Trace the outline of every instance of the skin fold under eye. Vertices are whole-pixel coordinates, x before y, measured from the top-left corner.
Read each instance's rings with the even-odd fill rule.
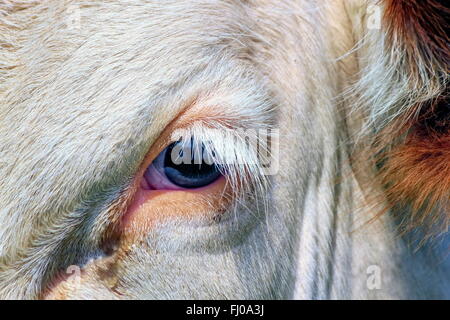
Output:
[[[222,176],[218,165],[209,160],[208,154],[204,144],[197,142],[193,137],[186,143],[179,141],[171,144],[161,152],[147,169],[144,174],[143,188],[151,190],[174,190],[191,189],[204,187],[214,182]]]

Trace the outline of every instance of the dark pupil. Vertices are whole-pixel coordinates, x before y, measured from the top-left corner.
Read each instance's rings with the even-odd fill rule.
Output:
[[[168,147],[164,161],[164,171],[168,179],[173,183],[181,187],[188,188],[197,188],[208,185],[218,179],[221,175],[216,164],[206,164],[203,157],[204,155],[204,146],[194,148],[194,141],[191,140],[191,156],[189,161],[189,155],[183,155],[184,151],[180,151],[179,156],[183,159],[188,161],[184,161],[180,164],[177,164],[172,161],[172,149],[181,142],[177,142]],[[199,163],[194,163],[194,158],[196,158]],[[199,153],[194,156],[195,152]]]

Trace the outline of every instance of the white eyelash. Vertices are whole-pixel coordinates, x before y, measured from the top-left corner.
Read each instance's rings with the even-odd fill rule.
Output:
[[[227,124],[215,120],[213,121],[198,121],[189,127],[180,130],[176,130],[172,135],[172,140],[188,145],[193,137],[198,148],[202,142],[205,147],[204,151],[207,157],[211,157],[219,165],[219,169],[226,177],[232,191],[232,195],[223,195],[230,196],[234,199],[234,211],[238,205],[243,205],[251,198],[254,200],[261,200],[265,198],[260,195],[265,195],[270,181],[269,176],[264,173],[264,162],[272,156],[272,152],[267,147],[263,137],[257,132],[264,132],[272,128],[268,126],[257,129],[249,129],[245,130],[241,128],[233,129]],[[264,208],[267,208],[266,200],[264,200]]]

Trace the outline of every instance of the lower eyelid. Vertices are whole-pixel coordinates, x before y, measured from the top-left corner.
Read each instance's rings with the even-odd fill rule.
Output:
[[[144,176],[140,179],[145,180],[145,182],[141,182],[141,186],[143,185],[148,186],[148,190],[181,190],[184,188],[181,188],[169,182],[165,176],[165,174],[157,170],[155,166],[152,163],[147,169],[144,174]],[[155,186],[157,185],[158,187]]]
[[[172,218],[190,218],[202,216],[215,212],[221,212],[230,205],[231,199],[231,189],[224,176],[208,186],[190,190],[186,189],[180,190],[145,190],[139,187],[131,204],[122,219],[120,229],[125,242],[140,236],[145,236],[153,227],[157,223]]]

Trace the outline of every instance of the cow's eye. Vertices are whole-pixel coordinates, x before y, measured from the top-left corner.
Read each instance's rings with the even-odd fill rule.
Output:
[[[193,137],[187,142],[180,141],[172,143],[159,154],[146,170],[144,174],[145,184],[144,188],[151,190],[170,190],[191,189],[204,187],[209,185],[217,180],[222,176],[220,168],[213,160],[211,153],[213,151],[207,149],[204,143],[197,142]]]
[[[236,174],[229,169],[231,165],[228,161],[231,156],[224,158],[225,150],[217,149],[222,147],[219,143],[217,148],[214,143],[215,133],[211,132],[211,141],[207,140],[208,134],[202,134],[202,138],[188,131],[179,131],[175,124],[168,127],[152,145],[130,185],[126,192],[127,208],[120,220],[119,224],[114,227],[122,241],[136,241],[141,237],[145,237],[153,227],[172,218],[190,221],[195,218],[216,221],[216,217],[221,217],[230,207],[239,188],[235,181],[237,181]],[[174,142],[174,137],[180,137],[180,141]]]

